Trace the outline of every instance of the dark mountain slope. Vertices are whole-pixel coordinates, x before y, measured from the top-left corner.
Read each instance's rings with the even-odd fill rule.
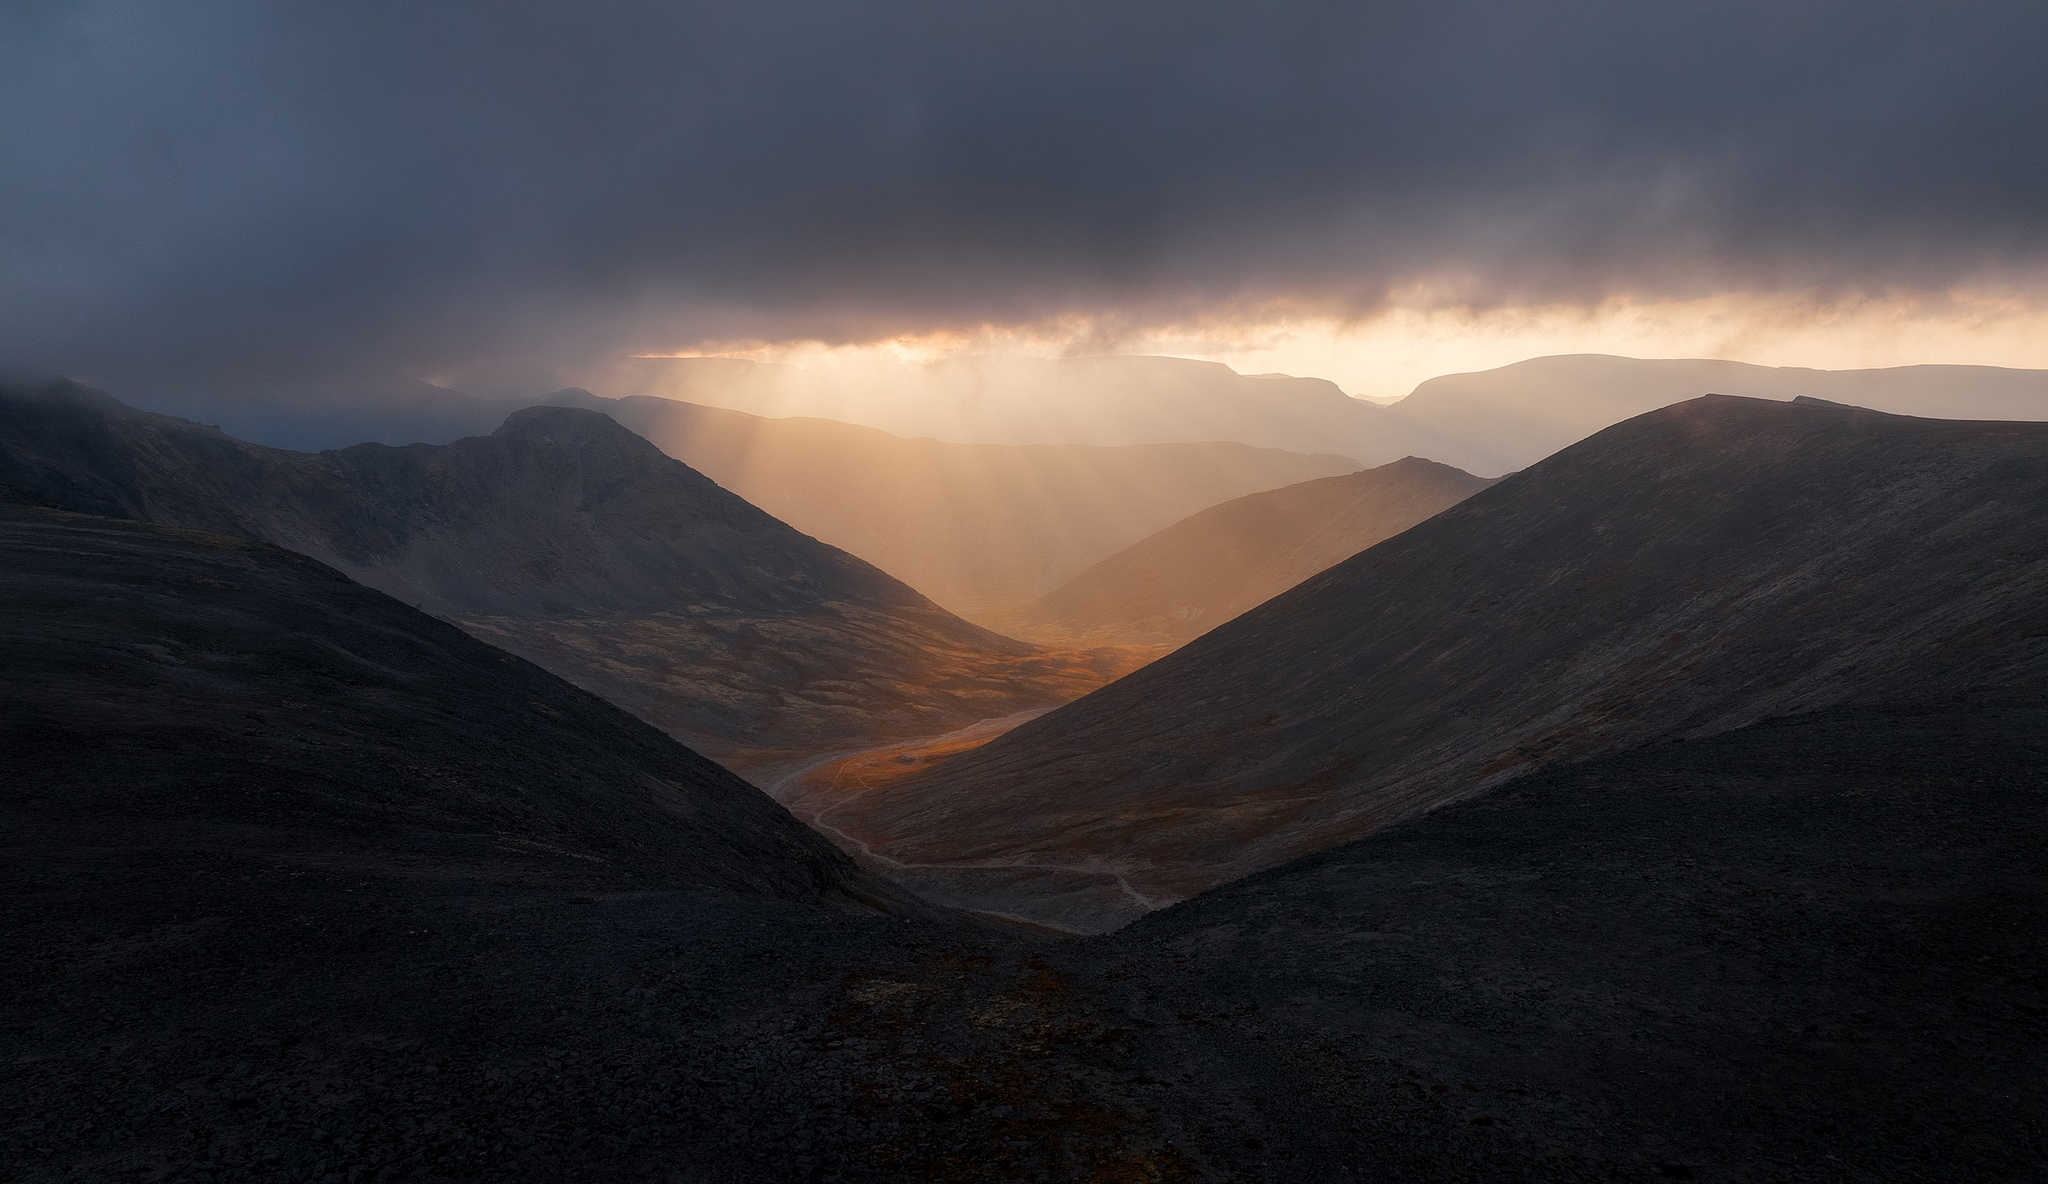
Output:
[[[135,411],[106,396],[63,382],[0,392],[0,481],[65,508],[243,534],[318,557],[370,585],[453,621],[605,696],[721,760],[770,759],[931,732],[1063,701],[1121,672],[1122,656],[1052,654],[965,623],[872,566],[794,531],[596,412],[540,407],[517,413],[491,436],[399,448],[371,444],[314,455],[260,448],[186,421]]]
[[[1358,464],[1341,456],[1297,454],[1230,443],[1169,443],[1128,446],[966,444],[896,437],[880,430],[822,419],[774,419],[649,397],[601,400],[580,391],[564,391],[551,398],[600,409],[674,456],[798,528],[847,550],[912,584],[948,608],[976,619],[1028,602],[1132,542],[1204,508],[1253,492],[1355,470]]]
[[[852,798],[833,813],[834,824],[900,864],[902,877],[931,894],[1092,928],[1457,800],[1542,765],[1836,705],[2048,682],[2048,425],[1918,420],[1840,408],[1709,396],[1634,419],[1563,452],[1266,603],[1133,676],[884,791]]]
[[[301,555],[240,538],[0,503],[0,588],[10,609],[0,627],[0,723],[11,843],[199,856],[228,851],[312,864],[417,860],[506,876],[764,892],[800,899],[906,903],[746,783],[601,700]]]
[[[1494,482],[1420,458],[1411,457],[1376,468],[1256,493],[1202,511],[1140,541],[1095,565],[1062,587],[1017,611],[991,618],[989,624],[1007,634],[1050,644],[1182,644],[1233,618],[1323,570],[1430,517]]]
[[[2001,694],[1960,701],[1828,710],[1540,772],[1478,798],[1207,893],[1091,944],[1102,950],[1155,950],[1123,985],[1149,1023],[1201,1020],[1212,1035],[1197,1080],[1228,1083],[1272,1106],[1266,1153],[1291,1180],[2034,1180],[2048,1150],[2048,701]]]
[[[2037,694],[1826,711],[1537,773],[1499,791],[1211,893],[1100,940],[1033,943],[861,907],[902,907],[749,789],[588,695],[296,556],[232,538],[0,507],[0,888],[1,1176],[11,1179],[953,1180],[1661,1180],[1966,1181],[2032,1178],[2048,1147],[2039,1100],[2048,1087],[2047,709]]]

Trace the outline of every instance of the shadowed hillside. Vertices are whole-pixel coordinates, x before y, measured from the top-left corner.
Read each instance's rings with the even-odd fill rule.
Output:
[[[821,419],[772,419],[656,398],[598,400],[582,391],[564,391],[551,399],[601,409],[659,447],[797,528],[859,556],[973,620],[1032,600],[1132,542],[1199,510],[1249,493],[1354,470],[1358,465],[1341,456],[1294,454],[1230,443],[1179,443],[1124,447],[964,444],[896,437],[877,430]]]
[[[1829,706],[2048,681],[2048,535],[2048,425],[1920,420],[1827,406],[1709,396],[1637,418],[1555,456],[1264,604],[1131,677],[884,791],[854,797],[834,811],[835,826],[865,841],[928,895],[1099,929],[1223,881],[1374,831],[1545,765]]]
[[[2038,693],[1833,710],[1536,773],[1496,792],[1212,892],[1103,939],[1046,943],[959,924],[866,876],[750,788],[605,703],[298,555],[231,537],[0,505],[0,880],[6,891],[0,1010],[11,1053],[0,1086],[0,1174],[10,1179],[1020,1180],[1301,1181],[1989,1180],[2027,1178],[2048,1149],[2037,1102],[2048,1086],[2046,711]]]
[[[1003,633],[1051,644],[1181,644],[1214,628],[1325,569],[1455,504],[1493,482],[1430,461],[1412,457],[1377,468],[1303,483],[1240,498],[1195,514],[1113,555],[1043,598],[987,622]]]
[[[0,395],[0,481],[63,507],[258,537],[327,561],[363,582],[451,620],[592,690],[724,761],[762,761],[927,734],[1066,700],[1126,670],[1136,657],[1044,651],[963,622],[876,568],[793,530],[599,414],[567,408],[529,408],[492,434],[438,447],[365,445],[314,455],[260,448],[189,422],[140,412],[73,384],[57,383]]]
[[[10,843],[59,849],[83,846],[192,863],[232,853],[339,871],[351,863],[463,866],[473,876],[573,885],[592,876],[654,888],[712,888],[916,911],[908,896],[862,872],[749,784],[592,695],[296,553],[232,536],[0,503],[0,584],[10,608],[0,638]]]

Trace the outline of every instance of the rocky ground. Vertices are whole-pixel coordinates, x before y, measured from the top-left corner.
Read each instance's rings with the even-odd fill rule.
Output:
[[[28,510],[10,514],[0,677],[0,1180],[509,1180],[2033,1180],[2048,1176],[2048,704],[2025,694],[1819,712],[1555,768],[1368,838],[1228,885],[1100,938],[1053,939],[920,907],[858,871],[761,796],[602,702],[297,557],[233,540]]]

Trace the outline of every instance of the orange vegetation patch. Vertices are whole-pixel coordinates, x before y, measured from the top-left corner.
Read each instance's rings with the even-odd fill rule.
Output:
[[[978,747],[1046,711],[1038,710],[980,723],[942,736],[921,738],[859,752],[814,768],[802,777],[802,785],[807,794],[834,795],[850,792],[859,793],[888,786],[943,759]]]

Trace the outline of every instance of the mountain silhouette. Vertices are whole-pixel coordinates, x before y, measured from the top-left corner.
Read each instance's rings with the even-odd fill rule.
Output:
[[[1181,644],[1214,628],[1325,569],[1424,520],[1493,483],[1453,468],[1412,457],[1376,468],[1253,494],[1201,511],[1118,552],[1031,604],[988,622],[1003,633],[1050,644]]]
[[[1978,686],[2033,687],[2048,679],[2048,535],[2048,425],[1924,420],[1859,410],[1713,396],[1653,412],[1607,430],[1318,575],[1130,677],[883,791],[850,797],[832,817],[925,894],[1079,928],[1106,928],[1157,905],[1434,809],[1547,765],[1841,705],[1964,692]]]
[[[612,700],[720,760],[755,762],[935,731],[1062,702],[1122,671],[1126,654],[1059,654],[999,636],[954,617],[873,566],[797,532],[596,412],[540,407],[515,413],[494,433],[445,445],[363,445],[313,455],[261,448],[187,421],[136,411],[105,395],[61,381],[0,394],[0,482],[64,508],[256,537],[323,560],[366,584],[462,626]]]

